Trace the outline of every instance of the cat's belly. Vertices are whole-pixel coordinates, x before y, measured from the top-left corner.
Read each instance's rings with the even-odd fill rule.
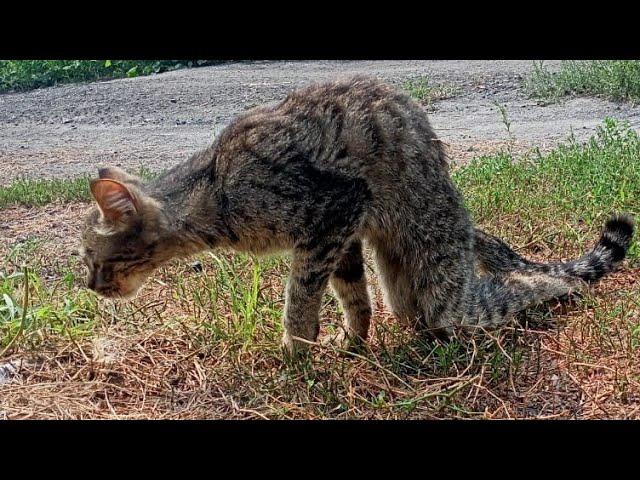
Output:
[[[231,249],[238,252],[249,253],[260,256],[280,253],[286,251],[292,250],[294,245],[293,240],[288,235],[271,233],[267,234],[255,232],[249,232],[236,241],[229,245]]]

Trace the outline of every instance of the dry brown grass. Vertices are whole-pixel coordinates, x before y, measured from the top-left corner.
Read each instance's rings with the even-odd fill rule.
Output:
[[[279,347],[281,328],[279,320],[286,261],[257,261],[248,257],[222,255],[220,264],[209,255],[203,255],[203,273],[194,272],[186,262],[176,262],[157,273],[134,302],[122,305],[96,300],[94,318],[86,330],[63,329],[56,332],[46,325],[21,337],[0,360],[3,365],[12,362],[11,372],[0,383],[0,418],[306,418],[640,418],[640,330],[638,266],[627,266],[603,281],[578,304],[552,306],[528,313],[524,322],[471,341],[434,342],[422,339],[400,325],[385,311],[373,277],[376,311],[370,345],[361,354],[349,355],[329,347],[316,346],[312,358],[295,365],[283,363]],[[82,268],[72,254],[84,205],[52,206],[41,208],[4,210],[0,254],[7,260],[6,271],[15,271],[25,262],[43,279],[43,287],[55,285],[68,270],[80,275]],[[250,288],[256,267],[260,278],[254,310],[246,311],[233,289]],[[336,301],[327,295],[323,314],[323,335],[334,328],[340,317]],[[548,241],[531,241],[523,252],[538,259],[551,258]],[[79,280],[70,288],[60,287],[50,296],[52,303],[83,291]],[[581,247],[569,244],[556,246],[566,257],[575,254]],[[221,267],[235,274],[228,284],[220,280]],[[18,284],[16,298],[22,294]]]

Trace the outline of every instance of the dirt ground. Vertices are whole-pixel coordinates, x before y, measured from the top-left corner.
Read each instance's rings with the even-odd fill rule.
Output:
[[[94,171],[98,165],[111,164],[133,168],[144,166],[154,170],[167,168],[207,144],[236,114],[256,105],[281,99],[291,90],[308,83],[358,73],[373,75],[399,85],[408,80],[426,76],[433,82],[455,85],[460,91],[455,97],[437,103],[435,112],[430,114],[433,125],[440,138],[449,143],[453,161],[462,161],[499,147],[509,138],[494,101],[506,106],[514,139],[520,147],[537,146],[544,149],[568,137],[572,131],[579,140],[587,139],[606,116],[629,121],[634,128],[640,128],[640,109],[593,98],[577,98],[546,106],[527,96],[521,87],[522,78],[531,71],[532,61],[272,61],[231,63],[208,67],[182,70],[151,76],[94,83],[66,85],[26,92],[0,95],[0,186],[20,176],[45,177],[65,177]],[[558,62],[550,61],[549,66],[556,69]]]

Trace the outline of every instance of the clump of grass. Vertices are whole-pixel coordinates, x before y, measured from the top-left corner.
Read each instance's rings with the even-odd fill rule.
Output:
[[[70,294],[68,289],[74,284],[74,274],[69,272],[53,285],[46,285],[41,277],[25,267],[22,271],[4,272],[0,271],[0,357],[4,356],[13,347],[34,348],[41,344],[45,338],[68,337],[74,338],[90,334],[97,313],[95,295],[83,290]],[[64,289],[66,294],[60,295],[59,289]]]
[[[426,77],[422,77],[420,78],[406,81],[403,88],[408,92],[411,97],[419,101],[429,109],[434,109],[434,103],[437,101],[453,97],[458,93],[458,89],[454,86],[449,84],[434,84]]]
[[[89,177],[84,176],[79,178],[69,179],[44,179],[36,180],[24,178],[19,179],[7,186],[0,186],[0,209],[18,205],[29,206],[40,206],[55,202],[63,202],[86,201],[90,198],[89,185]]]
[[[592,236],[604,223],[608,215],[617,212],[627,212],[638,217],[640,212],[640,136],[628,126],[607,118],[596,134],[584,145],[571,142],[559,146],[547,154],[533,153],[516,162],[507,152],[477,158],[469,165],[453,172],[455,181],[464,193],[465,200],[478,223],[491,226],[494,230],[521,245],[534,241],[543,241],[551,245],[559,235],[567,240],[581,243],[586,240],[585,234]],[[636,241],[629,252],[631,258],[637,258],[640,252]],[[508,233],[521,231],[520,238]]]
[[[640,61],[632,60],[617,61],[608,60],[604,61],[563,61],[558,72],[552,72],[541,62],[534,62],[533,71],[525,81],[525,87],[530,94],[536,97],[554,101],[566,95],[601,96],[612,100],[636,102],[640,100]]]
[[[79,82],[154,74],[177,69],[208,65],[219,62],[211,60],[0,60],[0,93],[10,91],[27,90],[55,85],[61,83]]]
[[[177,277],[175,300],[195,317],[200,319],[214,337],[230,341],[237,341],[246,346],[253,342],[255,333],[261,324],[268,323],[274,339],[281,331],[279,320],[282,316],[282,303],[271,295],[264,295],[265,288],[272,294],[283,289],[288,265],[278,257],[260,259],[244,254],[239,254],[232,257],[211,253],[201,255],[202,275],[185,275]]]
[[[38,179],[20,178],[6,186],[0,186],[0,210],[13,206],[41,206],[55,202],[66,203],[90,200],[91,196],[89,186],[90,177],[85,175],[80,177],[65,179]],[[152,172],[145,168],[140,168],[136,174],[142,177],[149,179],[154,177],[157,173]]]
[[[496,101],[492,103],[499,110],[501,120],[504,126],[510,140],[514,139],[511,129],[511,123],[506,106],[506,105],[500,103]]]

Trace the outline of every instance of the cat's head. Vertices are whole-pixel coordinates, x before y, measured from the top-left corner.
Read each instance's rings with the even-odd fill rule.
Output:
[[[162,263],[159,252],[162,236],[166,228],[166,222],[160,203],[144,193],[142,180],[119,169],[112,167],[99,169],[99,178],[90,182],[90,188],[95,204],[86,217],[82,235],[80,254],[88,268],[87,287],[106,297],[129,298],[135,294],[152,271]]]

